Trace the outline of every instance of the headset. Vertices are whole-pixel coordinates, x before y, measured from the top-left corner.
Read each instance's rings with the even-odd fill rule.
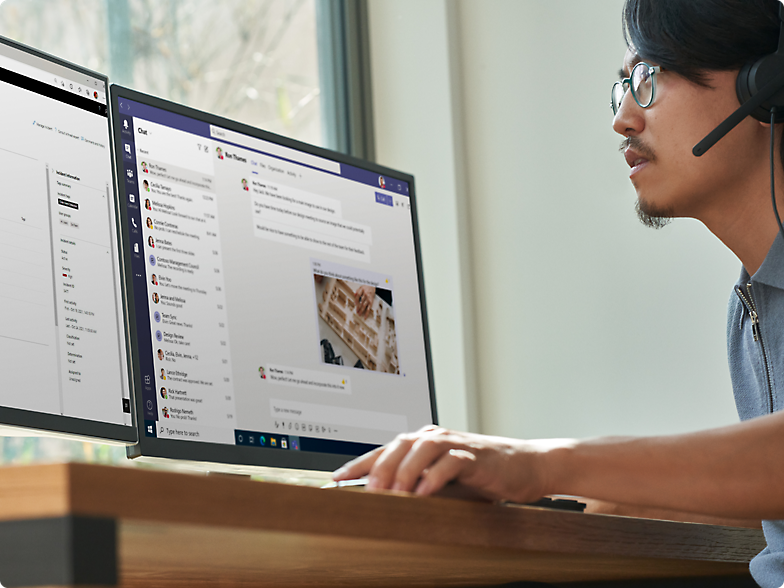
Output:
[[[771,127],[770,138],[771,194],[774,212],[783,238],[784,230],[776,204],[774,178],[774,124],[784,122],[784,0],[781,0],[779,7],[779,17],[781,22],[778,47],[776,52],[744,65],[739,72],[736,83],[736,92],[741,106],[697,144],[692,151],[695,157],[700,157],[717,142],[749,115],[762,122],[769,122]]]

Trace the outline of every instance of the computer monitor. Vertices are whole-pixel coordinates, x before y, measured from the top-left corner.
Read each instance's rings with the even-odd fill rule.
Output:
[[[169,458],[216,464],[327,470],[388,441],[397,434],[436,422],[436,416],[412,176],[113,85],[111,98],[121,200],[121,221],[125,258],[141,443],[127,450],[130,457]]]
[[[112,167],[106,77],[0,37],[0,244],[0,372],[0,425],[126,443],[135,442],[137,435],[131,412],[130,389]]]

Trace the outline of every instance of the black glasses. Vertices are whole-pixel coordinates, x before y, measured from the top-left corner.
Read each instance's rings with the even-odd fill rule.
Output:
[[[610,104],[614,115],[618,112],[622,101],[628,89],[631,90],[632,95],[639,106],[643,108],[649,108],[654,101],[656,86],[656,74],[663,70],[660,66],[652,66],[644,62],[638,62],[632,70],[630,77],[618,81],[613,84]]]

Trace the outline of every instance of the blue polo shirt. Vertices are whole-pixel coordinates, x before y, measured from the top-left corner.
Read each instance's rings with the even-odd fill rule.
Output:
[[[750,277],[744,267],[730,297],[727,328],[728,357],[735,401],[741,421],[783,410],[784,406],[784,240],[779,233],[758,272]],[[784,520],[765,520],[762,524],[768,546],[751,561],[750,570],[756,582],[763,588],[782,588],[784,584]],[[770,467],[784,467],[784,455],[782,461]]]

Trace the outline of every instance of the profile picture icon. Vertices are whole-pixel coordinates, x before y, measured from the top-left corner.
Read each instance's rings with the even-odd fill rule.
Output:
[[[151,235],[149,238],[148,236],[148,243],[149,247],[154,248],[155,248],[155,244],[154,239]]]
[[[379,185],[381,188],[385,188],[386,187],[386,183],[384,178],[383,176],[379,176],[378,182],[379,180]]]
[[[155,311],[153,316],[155,321],[158,323],[160,323],[162,318],[160,313],[157,311]]]
[[[151,266],[155,266],[157,262],[155,256],[151,254],[148,259]]]
[[[158,304],[159,302],[159,296],[157,292],[154,292],[152,295],[152,299],[155,304]]]
[[[248,182],[247,180],[243,178],[241,181],[243,189],[246,191],[249,191]]]
[[[224,158],[222,149],[219,147],[217,147],[216,150],[217,157],[219,160],[223,160]]]
[[[160,379],[165,381],[167,378],[166,379],[165,369],[163,368],[161,368],[160,373]]]
[[[150,211],[152,210],[151,203],[150,199],[145,199],[145,209],[149,210]]]
[[[167,407],[163,407],[162,410],[162,411],[164,418],[170,418],[169,411]]]
[[[154,229],[153,223],[151,218],[149,217],[147,217],[146,221],[146,225],[148,229]]]
[[[160,392],[160,394],[163,399],[167,399],[168,398],[167,394],[167,390],[165,387],[161,387]]]
[[[260,376],[261,379],[266,379],[266,377],[265,368],[260,366],[258,369]]]
[[[151,281],[152,285],[158,285],[158,282],[156,274],[152,274]]]
[[[149,173],[147,165],[147,163],[143,161],[141,164],[142,171],[145,173]]]
[[[164,353],[162,349],[158,349],[157,352],[158,359],[162,361],[164,360]]]
[[[150,186],[148,181],[144,179],[143,183],[144,189],[148,192],[150,192]]]

